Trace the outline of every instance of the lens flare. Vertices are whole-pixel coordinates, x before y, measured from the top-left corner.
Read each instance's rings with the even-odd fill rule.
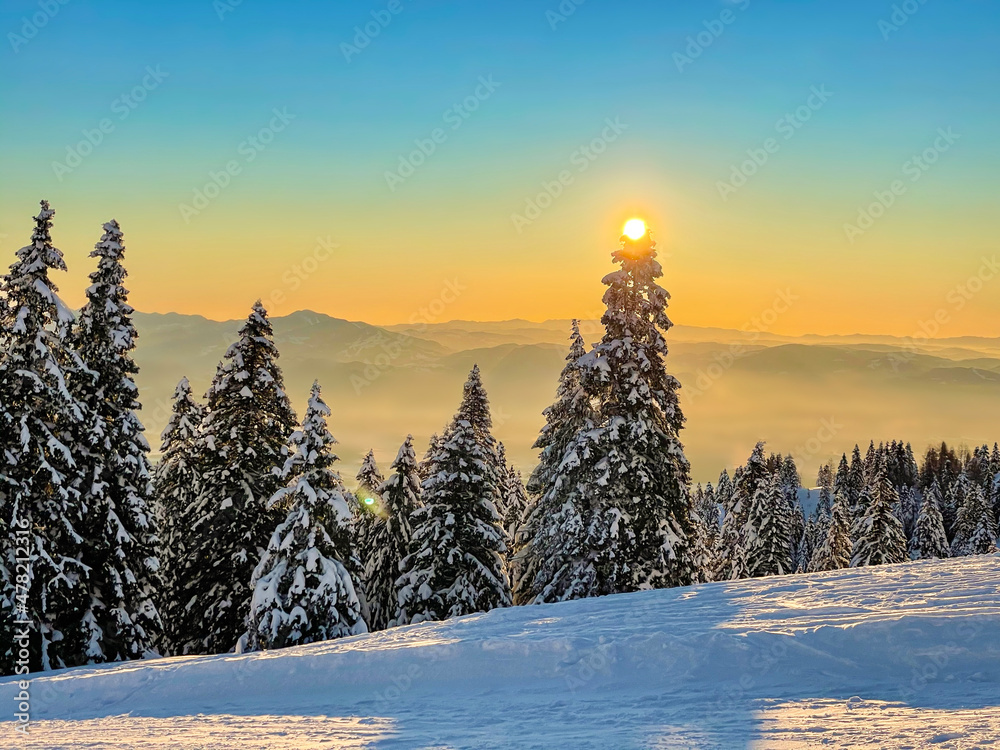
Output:
[[[374,505],[375,501],[374,498],[368,497],[366,497],[363,501],[365,505],[370,506]]]
[[[624,234],[632,240],[637,240],[643,236],[647,230],[646,225],[644,221],[636,218],[628,221],[624,227]]]

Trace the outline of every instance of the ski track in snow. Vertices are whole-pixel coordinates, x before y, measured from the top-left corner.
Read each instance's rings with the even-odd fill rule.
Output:
[[[750,580],[518,608],[268,653],[163,659],[57,672],[31,678],[32,723],[26,740],[7,723],[1,746],[33,748],[487,748],[718,748],[865,747],[1000,748],[1000,554],[815,574]],[[0,704],[12,708],[17,686],[8,678],[0,683]]]

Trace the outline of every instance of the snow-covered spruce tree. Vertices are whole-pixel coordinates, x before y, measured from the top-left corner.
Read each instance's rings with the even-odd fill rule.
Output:
[[[943,501],[941,505],[942,514],[949,543],[953,542],[959,532],[959,513],[972,489],[973,484],[963,470],[953,481],[943,495]]]
[[[981,486],[977,484],[970,484],[963,503],[959,509],[956,521],[956,533],[951,546],[952,555],[959,556],[981,554],[990,554],[996,551],[997,528],[992,509],[987,502],[986,496]]]
[[[781,475],[775,471],[768,480],[760,483],[751,499],[746,522],[741,536],[742,551],[745,556],[745,564],[750,578],[786,574],[793,571],[789,533],[790,526],[789,509]]]
[[[348,569],[354,579],[357,592],[365,604],[369,601],[367,587],[366,571],[377,550],[374,539],[385,519],[386,513],[379,490],[385,480],[378,467],[373,451],[369,449],[356,476],[357,491],[347,497],[351,512],[351,530],[353,554],[347,564]],[[369,614],[366,608],[366,620]]]
[[[578,320],[573,320],[568,354],[558,382],[555,402],[543,411],[546,422],[533,446],[541,451],[539,463],[528,478],[527,487],[530,499],[524,514],[522,528],[515,534],[510,569],[515,604],[529,603],[536,595],[535,581],[544,558],[543,550],[551,547],[565,547],[555,540],[558,535],[551,522],[554,513],[564,511],[574,516],[577,511],[563,508],[565,486],[559,472],[568,448],[578,435],[593,428],[598,420],[591,398],[581,384],[579,361],[586,352],[585,342],[580,332]],[[560,490],[554,488],[557,478],[560,482]]]
[[[716,580],[736,580],[749,577],[751,573],[748,565],[747,542],[745,531],[754,497],[759,493],[766,493],[772,475],[767,468],[763,442],[758,442],[751,454],[746,465],[738,469],[738,475],[733,482],[732,511],[724,518],[720,537],[723,557],[721,563],[723,569]]]
[[[861,457],[859,446],[856,444],[853,449],[848,476],[848,483],[850,490],[850,498],[852,502],[851,512],[855,518],[861,516],[866,509],[864,505],[870,498],[866,498],[862,499],[861,495],[865,488],[866,484],[866,476],[864,463]]]
[[[198,462],[202,472],[197,502],[192,511],[192,545],[183,574],[183,583],[178,595],[185,602],[177,653],[224,653],[232,649],[245,631],[251,596],[249,585],[256,564],[287,509],[267,503],[284,483],[281,474],[288,452],[288,441],[297,421],[286,394],[270,323],[259,300],[217,371],[207,395],[208,408],[198,446]]]
[[[158,595],[160,566],[157,556],[157,531],[152,509],[152,486],[148,443],[136,412],[140,407],[135,379],[138,369],[132,357],[137,335],[124,283],[127,274],[123,264],[125,249],[121,227],[113,220],[103,224],[104,233],[91,255],[98,260],[97,270],[91,273],[86,302],[72,331],[72,342],[86,369],[69,380],[76,397],[85,404],[88,423],[85,465],[87,475],[81,487],[81,500],[87,509],[82,560],[90,572],[91,604],[86,618],[91,629],[91,662],[106,662],[140,658],[150,653],[163,627],[154,599]]]
[[[864,515],[856,521],[855,541],[851,563],[851,567],[858,567],[903,562],[907,555],[907,542],[903,534],[902,526],[891,510],[898,501],[898,496],[889,479],[884,455],[873,470],[871,489],[862,493],[862,498],[867,497],[869,501]]]
[[[422,483],[430,475],[434,473],[433,458],[437,454],[441,447],[442,443],[442,437],[436,433],[430,437],[427,450],[418,464],[418,475]]]
[[[699,503],[691,507],[690,518],[693,528],[693,532],[690,538],[690,551],[694,572],[692,583],[705,583],[714,581],[718,565],[715,556],[715,549],[712,542],[710,523],[703,518],[700,511],[703,505]]]
[[[578,433],[592,428],[597,419],[590,397],[581,385],[579,361],[586,353],[585,342],[580,332],[578,320],[573,319],[569,350],[564,367],[559,377],[555,403],[544,410],[545,424],[532,447],[540,451],[539,463],[529,477],[527,487],[530,494],[536,497],[543,495],[551,485],[553,479],[557,474],[567,447],[576,437]]]
[[[163,588],[160,599],[160,610],[165,632],[159,648],[161,654],[173,654],[174,646],[181,634],[175,631],[181,618],[184,603],[179,596],[184,578],[184,569],[189,552],[196,541],[191,534],[194,523],[193,512],[198,495],[200,472],[197,462],[197,444],[205,412],[203,406],[193,398],[189,381],[184,376],[175,388],[171,417],[161,435],[161,457],[153,473],[154,495],[154,508],[160,530],[159,556],[161,564],[161,579]]]
[[[844,492],[840,492],[835,495],[831,511],[830,521],[827,527],[827,533],[815,550],[810,561],[808,571],[813,572],[836,570],[849,567],[851,563],[852,551],[850,509],[851,502],[846,487]]]
[[[321,396],[319,384],[314,382],[301,429],[291,435],[292,454],[287,459],[284,472],[292,481],[271,496],[268,506],[287,509],[284,521],[277,526],[252,575],[251,583],[252,597],[248,620],[247,650],[273,649],[322,641],[367,632],[361,605],[346,563],[351,554],[350,517],[346,490],[334,465],[338,458],[332,451],[335,440],[328,430],[327,419],[331,413]]]
[[[819,492],[815,515],[817,519],[824,517],[829,520],[832,509],[834,494],[835,475],[830,464],[825,464],[819,469],[817,480],[818,492]]]
[[[720,518],[720,509],[715,490],[711,482],[708,482],[702,494],[697,509],[699,516],[705,525],[706,539],[711,548],[715,549],[719,532]]]
[[[408,436],[391,465],[392,473],[378,488],[385,520],[375,528],[372,540],[372,555],[368,560],[365,572],[366,588],[370,610],[370,630],[375,631],[384,629],[395,623],[399,606],[399,588],[397,584],[401,574],[400,565],[408,553],[412,538],[411,517],[420,505],[421,490],[412,436]]]
[[[535,536],[540,542],[559,538],[550,525],[566,522],[567,546],[547,544],[551,550],[532,584],[536,602],[690,584],[696,573],[691,547],[694,530],[688,462],[678,435],[685,421],[678,402],[679,382],[663,367],[667,349],[664,333],[673,325],[665,313],[669,294],[655,282],[663,273],[649,234],[634,240],[626,236],[612,258],[622,267],[602,280],[608,288],[603,298],[607,309],[601,320],[606,330],[601,341],[578,361],[583,389],[600,407],[600,420],[593,430],[580,431],[568,447],[558,475],[551,484],[546,505],[566,512],[549,515]],[[538,550],[546,550],[546,544],[535,544]],[[582,537],[575,531],[582,521]]]
[[[435,471],[422,484],[423,506],[415,511],[411,518],[413,536],[398,584],[400,605],[396,625],[449,618],[511,605],[511,594],[503,564],[504,535],[496,509],[499,485],[488,401],[475,366],[466,383],[461,407],[442,438],[440,448],[430,461]]]
[[[938,502],[940,491],[927,490],[924,495],[913,533],[909,541],[909,556],[911,560],[935,558],[945,558],[950,556],[950,551]]]
[[[511,571],[516,542],[529,502],[524,482],[520,472],[507,461],[505,448],[502,443],[498,443],[498,466],[500,474],[500,490],[497,509],[505,535],[505,542],[507,549],[505,560],[512,582],[515,578]]]
[[[8,530],[25,526],[30,530],[30,567],[25,617],[31,621],[30,664],[32,671],[85,664],[91,660],[91,628],[85,617],[90,605],[89,571],[83,561],[85,508],[79,496],[84,477],[81,468],[85,450],[86,406],[74,397],[67,384],[68,373],[85,369],[67,341],[73,315],[59,298],[49,272],[67,269],[61,252],[52,245],[51,232],[53,209],[43,200],[29,244],[17,251],[17,259],[3,279],[1,299],[6,307],[4,345],[0,358],[0,454],[3,480],[0,484],[0,517]],[[4,567],[13,572],[13,533],[3,535]]]

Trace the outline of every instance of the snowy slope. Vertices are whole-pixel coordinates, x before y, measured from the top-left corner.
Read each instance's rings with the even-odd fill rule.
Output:
[[[804,747],[822,742],[834,747],[1000,746],[1000,555],[699,586],[508,610],[266,654],[168,659],[57,673],[31,680],[33,722],[26,745],[6,727],[3,747],[355,748],[589,748]],[[15,686],[0,682],[0,704],[12,707]]]

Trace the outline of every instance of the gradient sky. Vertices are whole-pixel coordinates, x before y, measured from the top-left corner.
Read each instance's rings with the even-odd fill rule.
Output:
[[[218,319],[243,317],[253,300],[263,296],[277,316],[302,308],[377,323],[426,320],[591,317],[600,314],[601,279],[625,218],[647,217],[660,243],[675,323],[743,328],[774,306],[780,289],[797,298],[767,326],[776,333],[916,333],[942,309],[948,318],[939,335],[997,335],[1000,279],[987,281],[967,301],[953,293],[998,252],[997,176],[1000,172],[1000,4],[987,0],[909,0],[916,11],[894,32],[878,25],[893,18],[892,1],[619,2],[588,0],[552,29],[559,2],[398,0],[400,12],[349,62],[341,46],[390,2],[93,2],[52,0],[53,15],[36,2],[2,2],[0,25],[0,249],[5,267],[28,237],[39,197],[57,209],[55,236],[72,269],[59,283],[67,301],[78,306],[101,222],[117,217],[126,234],[132,301],[139,310],[196,313]],[[445,134],[435,153],[393,192],[384,176],[437,127]],[[896,179],[907,188],[869,229],[850,243],[843,228]],[[573,181],[532,224],[517,229],[510,217],[565,169]],[[743,186],[723,200],[717,184],[770,137],[779,147]],[[180,208],[232,159],[241,170],[198,215],[183,217]],[[959,137],[915,183],[905,165],[949,128]],[[73,170],[57,175],[54,166],[106,117],[111,130]],[[789,139],[777,121],[808,102],[813,86],[832,94]],[[601,136],[610,117],[628,128],[581,172],[578,148]],[[454,130],[447,112],[490,77],[500,85]],[[674,56],[726,13],[731,23],[681,71]],[[260,152],[246,141],[271,123],[275,108],[294,117]],[[150,79],[147,68],[167,74],[132,109],[119,98]],[[338,244],[327,253],[317,237]]]

